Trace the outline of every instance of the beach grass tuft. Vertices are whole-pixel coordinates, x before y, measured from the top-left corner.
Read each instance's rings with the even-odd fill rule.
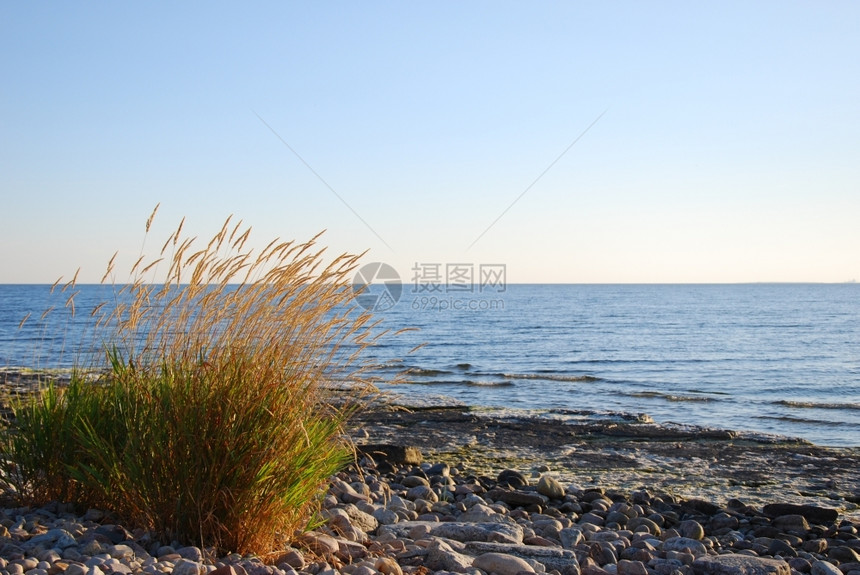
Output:
[[[204,246],[182,235],[182,225],[169,237],[156,258],[141,256],[133,266],[127,283],[116,283],[113,257],[102,282],[114,284],[113,299],[93,309],[93,343],[100,351],[81,361],[68,386],[47,385],[37,399],[17,403],[11,425],[2,432],[1,476],[24,503],[37,504],[56,499],[110,511],[126,524],[147,529],[166,543],[177,541],[230,552],[263,554],[277,551],[315,517],[327,479],[347,463],[353,454],[343,428],[362,393],[372,388],[364,353],[381,335],[370,315],[354,307],[349,283],[360,256],[342,255],[326,260],[316,237],[304,243],[273,241],[259,253],[247,247],[251,229],[229,219]],[[73,280],[66,290],[74,295]]]

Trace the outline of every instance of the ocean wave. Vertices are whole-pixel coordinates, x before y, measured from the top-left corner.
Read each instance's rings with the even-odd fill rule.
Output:
[[[434,377],[442,375],[450,374],[451,372],[447,370],[436,369],[415,367],[411,367],[406,369],[404,373],[407,375],[413,376]]]
[[[673,402],[706,402],[717,401],[717,398],[703,396],[681,395],[652,391],[642,391],[640,392],[634,392],[623,394],[630,397],[641,398],[655,398]]]
[[[846,410],[860,410],[860,403],[832,403],[808,401],[780,400],[772,402],[773,404],[788,407],[798,408],[819,409]]]
[[[832,427],[840,427],[853,424],[847,422],[836,420],[828,420],[804,418],[800,417],[787,416],[757,415],[756,414],[755,419],[772,420],[800,424],[807,424]]]
[[[513,379],[536,380],[544,380],[564,382],[591,382],[602,381],[602,378],[589,375],[569,375],[563,374],[541,373],[513,374],[509,373],[496,374],[504,378]]]
[[[481,387],[510,387],[514,385],[512,381],[507,381],[471,380],[465,380],[461,383],[468,386]]]

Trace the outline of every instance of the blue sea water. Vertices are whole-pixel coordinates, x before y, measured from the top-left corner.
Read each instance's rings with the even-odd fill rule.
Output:
[[[389,374],[408,369],[406,382],[395,387],[398,393],[416,397],[444,395],[470,405],[536,411],[560,417],[586,412],[646,413],[660,423],[674,422],[803,438],[821,445],[860,446],[860,284],[722,284],[718,285],[508,285],[504,292],[435,299],[404,293],[396,305],[380,314],[383,326],[395,330],[411,326],[419,329],[384,340],[372,353],[390,367]],[[63,298],[49,298],[47,286],[0,285],[0,365],[44,367],[73,364],[73,344],[87,324],[87,308],[110,295],[103,286],[83,286],[75,299],[77,313],[73,322],[55,320],[50,327],[37,320],[40,312],[53,303],[61,318]],[[28,311],[33,314],[20,330],[17,326]]]

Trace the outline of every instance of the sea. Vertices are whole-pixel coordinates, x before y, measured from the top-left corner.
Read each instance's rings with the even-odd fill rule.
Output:
[[[843,284],[509,285],[485,293],[463,292],[441,294],[413,293],[403,288],[376,310],[381,329],[390,330],[369,353],[381,366],[379,387],[420,405],[464,404],[496,414],[525,414],[559,419],[618,418],[652,419],[661,424],[728,429],[760,436],[787,436],[826,446],[860,446],[860,284]],[[66,294],[50,294],[50,285],[0,285],[0,367],[72,367],[76,353],[73,345],[88,328],[89,309],[109,296],[110,286],[76,286],[74,318],[63,304]],[[41,313],[52,304],[54,320],[41,320]]]

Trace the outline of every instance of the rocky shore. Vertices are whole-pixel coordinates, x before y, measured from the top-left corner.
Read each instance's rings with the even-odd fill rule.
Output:
[[[563,575],[860,575],[860,449],[826,449],[800,441],[684,426],[657,425],[642,417],[583,416],[562,422],[540,417],[504,415],[461,408],[409,409],[388,405],[364,411],[354,421],[353,436],[359,448],[354,466],[332,478],[321,512],[326,523],[294,540],[292,547],[269,557],[216,556],[210,550],[154,539],[143,531],[130,531],[102,512],[55,503],[38,509],[8,507],[0,511],[0,574],[28,575],[133,573],[339,575],[424,575],[444,572],[483,574],[555,573]]]

